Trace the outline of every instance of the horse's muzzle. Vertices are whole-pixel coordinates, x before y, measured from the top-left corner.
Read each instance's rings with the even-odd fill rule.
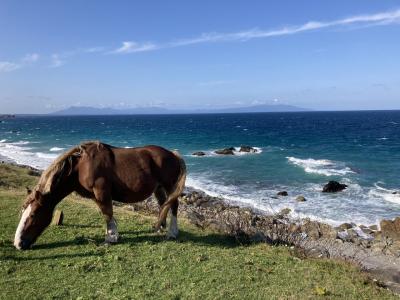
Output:
[[[30,248],[31,244],[32,243],[27,240],[22,240],[18,243],[20,244],[15,244],[15,247],[19,250],[26,250]]]

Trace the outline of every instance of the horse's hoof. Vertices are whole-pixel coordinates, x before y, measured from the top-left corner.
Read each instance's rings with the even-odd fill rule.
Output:
[[[168,232],[166,235],[166,239],[171,240],[176,240],[178,236],[178,234]]]
[[[110,244],[116,244],[118,242],[119,236],[115,235],[108,235],[110,236],[106,236],[105,241],[105,243]]]
[[[160,224],[162,225],[155,224],[154,223],[153,228],[154,231],[159,233],[165,230],[166,228],[166,224]]]

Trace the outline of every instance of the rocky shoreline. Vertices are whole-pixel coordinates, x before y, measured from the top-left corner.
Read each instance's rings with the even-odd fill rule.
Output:
[[[293,247],[295,254],[304,257],[332,258],[345,260],[356,264],[364,271],[370,274],[372,279],[395,292],[400,294],[400,217],[390,220],[382,220],[379,227],[375,225],[369,226],[357,225],[353,223],[344,223],[337,227],[308,219],[294,219],[289,216],[291,209],[284,209],[273,215],[268,214],[228,202],[222,198],[209,196],[203,192],[191,188],[187,188],[180,198],[179,215],[185,218],[198,227],[207,228],[235,237],[240,243],[259,242],[265,242],[271,244],[282,244]],[[115,205],[122,206],[127,209],[157,215],[159,208],[156,200],[151,197],[145,201],[127,205],[115,201]],[[31,175],[39,176],[41,171],[28,166],[18,165],[20,167],[28,168]],[[1,163],[11,163],[6,160]],[[281,197],[286,195],[283,191]]]

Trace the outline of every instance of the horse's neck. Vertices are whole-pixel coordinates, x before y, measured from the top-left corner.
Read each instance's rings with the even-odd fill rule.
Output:
[[[54,207],[66,197],[74,191],[74,187],[69,181],[71,180],[66,180],[68,181],[64,184],[59,184],[54,190],[50,192],[51,194],[50,200]]]

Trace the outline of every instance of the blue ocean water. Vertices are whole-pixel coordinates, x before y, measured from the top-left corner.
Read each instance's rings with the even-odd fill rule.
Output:
[[[98,140],[121,147],[132,147],[150,144],[158,144],[170,149],[178,149],[187,162],[189,174],[187,185],[203,190],[211,194],[258,208],[267,212],[275,212],[286,207],[292,208],[292,217],[308,217],[325,221],[329,223],[352,222],[372,225],[383,218],[391,218],[400,215],[400,191],[400,174],[400,111],[364,112],[330,112],[178,115],[46,117],[19,116],[14,119],[3,120],[0,124],[0,155],[13,161],[43,169],[61,152],[83,141]],[[213,155],[214,150],[227,147],[239,147],[243,145],[258,147],[260,153],[229,156]],[[349,188],[343,192],[335,194],[321,194],[322,186],[330,180],[336,180],[348,184]],[[276,193],[282,190],[289,191],[289,197],[276,198]],[[190,155],[196,151],[204,151],[208,154],[202,158]],[[299,203],[294,200],[297,195],[304,195],[308,201]]]

